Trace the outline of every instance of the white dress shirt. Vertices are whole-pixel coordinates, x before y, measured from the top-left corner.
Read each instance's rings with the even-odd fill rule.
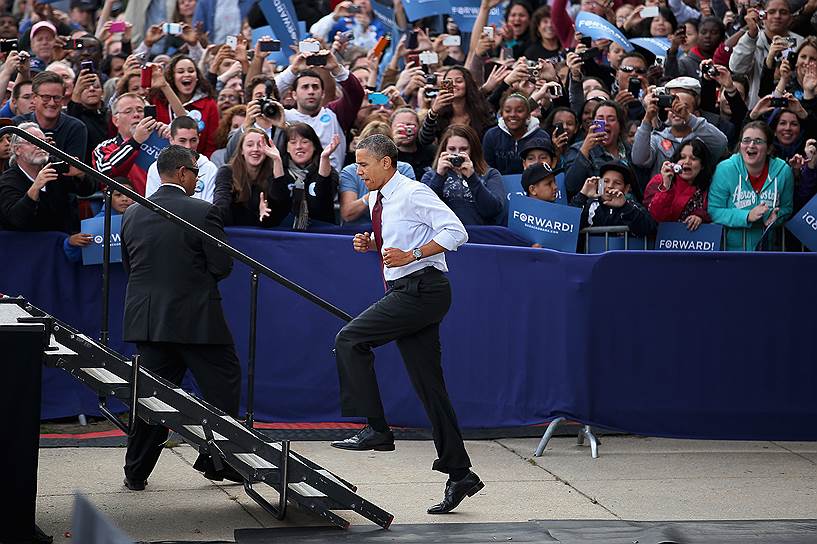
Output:
[[[197,167],[199,168],[197,184],[193,197],[206,201],[212,204],[214,195],[215,179],[218,168],[208,158],[203,155],[199,154],[197,162]],[[147,180],[145,192],[145,197],[149,198],[162,184],[157,168],[156,161],[149,168],[147,175]]]
[[[434,191],[424,184],[413,180],[395,171],[394,175],[381,189],[382,197],[382,229],[383,248],[396,248],[407,252],[420,247],[433,240],[447,250],[454,251],[468,240],[468,235],[461,221],[439,198]],[[443,273],[448,270],[443,252],[435,255],[429,256],[400,267],[384,268],[384,276],[387,281],[392,281],[432,265]],[[378,191],[373,191],[368,198],[370,213],[377,200]]]

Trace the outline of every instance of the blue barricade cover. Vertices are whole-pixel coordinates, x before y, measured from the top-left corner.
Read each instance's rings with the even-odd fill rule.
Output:
[[[816,298],[812,286],[817,267],[814,254],[631,252],[579,255],[528,248],[469,244],[448,255],[454,302],[442,326],[443,361],[447,383],[462,426],[471,428],[533,424],[557,416],[645,435],[719,439],[817,440],[817,365],[812,364],[817,342],[807,315]],[[260,284],[256,416],[261,421],[339,421],[338,376],[331,347],[342,322],[263,277]],[[383,294],[375,254],[354,254],[349,236],[242,229],[228,230],[231,244],[354,315]],[[95,338],[100,330],[101,267],[68,262],[62,252],[63,234],[0,232],[0,293],[26,296],[30,301]],[[377,370],[388,420],[394,425],[423,426],[429,425],[410,384],[395,346],[377,348]],[[44,369],[43,418],[96,413],[94,395],[63,370]],[[249,307],[249,270],[237,264],[231,276],[221,284],[225,311],[236,341],[240,359],[245,365]],[[120,264],[113,264],[111,282],[111,346],[129,354],[133,349],[120,341],[125,278]],[[757,309],[758,277],[774,283],[773,296],[764,296],[761,316]]]

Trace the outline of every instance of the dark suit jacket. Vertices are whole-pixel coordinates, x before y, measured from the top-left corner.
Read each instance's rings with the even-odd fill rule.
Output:
[[[223,314],[217,282],[229,275],[232,268],[232,257],[210,244],[204,242],[198,235],[185,232],[181,227],[135,203],[126,210],[122,220],[121,237],[122,262],[129,276],[125,304],[123,331],[125,342],[169,342],[199,344],[232,344],[233,340]],[[163,185],[149,199],[221,240],[226,239],[221,217],[216,208],[205,201],[189,197],[179,188]]]

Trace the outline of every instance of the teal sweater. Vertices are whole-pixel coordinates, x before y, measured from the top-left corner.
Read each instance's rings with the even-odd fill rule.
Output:
[[[779,209],[778,216],[773,228],[780,228],[793,212],[793,194],[794,184],[792,170],[786,162],[778,158],[770,158],[768,176],[759,193],[754,191],[741,155],[737,153],[717,165],[708,196],[708,211],[714,223],[720,224],[729,229],[726,242],[726,251],[739,251],[743,249],[743,233],[746,228],[746,249],[752,252],[762,236],[765,228],[764,222],[768,214],[763,219],[750,224],[747,219],[752,208],[764,202],[769,206],[770,214],[776,202]]]

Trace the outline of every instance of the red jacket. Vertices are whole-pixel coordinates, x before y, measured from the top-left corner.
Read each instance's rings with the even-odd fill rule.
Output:
[[[118,134],[113,138],[103,141],[94,150],[92,156],[93,167],[100,172],[111,177],[127,177],[133,185],[135,191],[141,195],[145,195],[147,172],[136,163],[136,159],[141,151],[140,145],[132,138],[125,140]]]
[[[220,121],[220,117],[216,101],[212,98],[204,96],[184,104],[185,109],[189,112],[198,111],[201,117],[198,120],[200,124],[199,137],[200,139],[197,151],[201,154],[209,158],[216,149],[215,136]],[[169,105],[162,95],[154,95],[151,99],[152,104],[156,106],[157,110],[157,121],[167,124],[170,124],[175,117],[170,110]],[[195,113],[190,116],[195,118]]]
[[[682,213],[698,189],[676,175],[668,191],[660,191],[659,187],[663,181],[660,172],[650,180],[645,191],[643,203],[657,222],[668,222],[683,221],[690,215],[697,215],[705,222],[712,222],[707,212],[708,200],[708,193],[704,192],[701,206],[696,207],[682,218]]]

